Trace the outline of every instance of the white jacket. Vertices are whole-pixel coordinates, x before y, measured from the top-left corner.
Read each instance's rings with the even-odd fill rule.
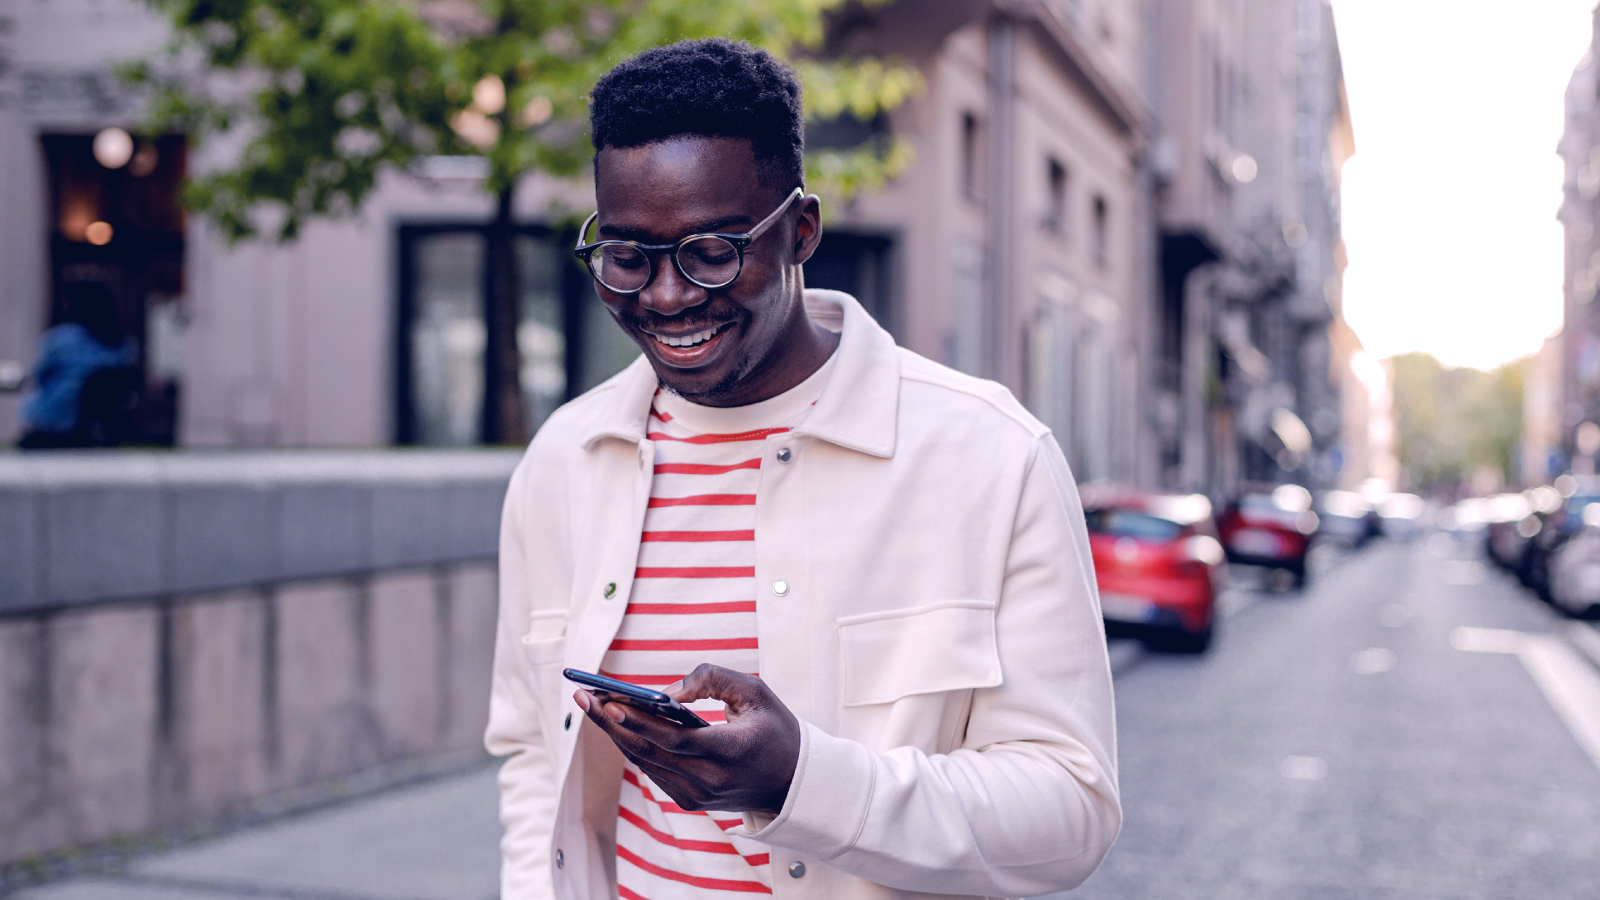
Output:
[[[1073,478],[1053,436],[1001,386],[955,372],[902,349],[847,294],[806,291],[808,313],[842,335],[834,370],[810,416],[792,432],[767,438],[757,499],[756,572],[760,675],[802,722],[802,749],[789,795],[776,819],[746,815],[745,835],[770,845],[775,894],[780,898],[900,898],[924,895],[1025,896],[1076,887],[1097,867],[1120,829],[1111,679],[1083,515]],[[500,774],[504,900],[602,900],[616,896],[614,841],[623,757],[575,705],[563,666],[596,671],[628,604],[655,454],[643,430],[658,380],[644,360],[557,411],[541,429],[512,478],[504,509],[500,551],[500,611],[487,748],[507,758]],[[789,585],[782,597],[767,588],[780,579]]]

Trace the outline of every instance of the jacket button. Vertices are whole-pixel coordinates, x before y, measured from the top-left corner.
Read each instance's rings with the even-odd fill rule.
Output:
[[[784,580],[778,580],[773,583],[772,589],[774,594],[778,596],[783,596],[787,594],[789,590],[789,584]]]
[[[557,868],[560,869],[564,868],[564,855],[561,849],[558,848],[555,855],[555,860]]]
[[[776,454],[777,461],[781,463],[787,463],[791,461],[792,457],[792,451],[787,447],[783,447],[778,450]]]
[[[803,862],[796,861],[789,864],[788,871],[791,877],[797,879],[802,878],[805,874],[806,868]]]
[[[570,730],[572,722],[572,713],[568,712],[565,717],[564,724],[564,730]]]
[[[603,590],[603,597],[606,599],[610,599],[616,594],[617,588],[615,581],[607,584]]]

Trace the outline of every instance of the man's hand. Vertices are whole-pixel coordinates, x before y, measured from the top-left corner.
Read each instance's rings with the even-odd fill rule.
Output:
[[[787,796],[799,757],[801,734],[798,720],[760,678],[702,663],[684,680],[665,689],[665,693],[682,703],[709,698],[726,703],[726,723],[702,728],[683,727],[617,701],[602,703],[594,693],[581,689],[573,696],[592,721],[607,733],[622,752],[684,809],[766,813],[776,817]]]

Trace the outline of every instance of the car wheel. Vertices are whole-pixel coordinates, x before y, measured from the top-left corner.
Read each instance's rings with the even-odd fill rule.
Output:
[[[1303,590],[1307,587],[1308,577],[1307,565],[1305,560],[1301,560],[1298,564],[1288,568],[1293,578],[1293,588],[1296,590]]]
[[[1206,653],[1212,642],[1215,626],[1209,626],[1200,632],[1190,632],[1178,630],[1169,630],[1151,634],[1146,637],[1144,643],[1149,650],[1160,652],[1196,655]]]

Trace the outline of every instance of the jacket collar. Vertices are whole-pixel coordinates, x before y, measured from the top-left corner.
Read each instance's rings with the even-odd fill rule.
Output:
[[[812,436],[846,448],[884,458],[894,456],[900,376],[900,360],[892,337],[849,295],[838,291],[807,289],[803,297],[808,315],[815,321],[842,334],[833,370],[813,411],[793,433]],[[642,355],[618,376],[619,383],[598,419],[584,436],[583,447],[591,450],[601,439],[610,437],[636,444],[643,440],[651,403],[660,383],[648,362]]]

